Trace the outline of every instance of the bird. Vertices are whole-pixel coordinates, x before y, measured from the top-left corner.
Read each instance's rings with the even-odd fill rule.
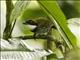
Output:
[[[37,37],[43,35],[47,35],[51,29],[52,28],[56,28],[53,23],[49,18],[41,17],[34,19],[29,19],[24,22],[23,23],[23,24],[28,25],[35,25],[36,27],[30,31],[34,32],[34,37]]]

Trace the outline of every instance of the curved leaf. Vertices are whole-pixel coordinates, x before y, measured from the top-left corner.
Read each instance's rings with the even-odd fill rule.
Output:
[[[11,35],[13,30],[13,29],[17,19],[21,14],[24,10],[25,12],[25,8],[26,10],[28,3],[31,1],[17,1],[15,4],[14,9],[13,9],[11,14],[10,17],[10,23],[12,24],[12,28],[10,32]]]
[[[11,14],[10,18],[11,22],[18,18],[22,12],[26,9],[28,4],[30,1],[17,1]]]
[[[48,14],[51,19],[52,19],[53,23],[55,23],[56,26],[58,30],[64,39],[70,49],[73,47],[69,44],[72,44],[75,48],[76,44],[76,39],[74,35],[72,34],[67,25],[66,17],[65,16],[61,10],[57,2],[55,1],[48,1],[44,0],[46,1],[38,1],[39,3],[42,7],[44,11]]]

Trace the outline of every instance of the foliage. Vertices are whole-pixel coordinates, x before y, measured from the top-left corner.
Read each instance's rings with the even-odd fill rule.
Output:
[[[43,36],[38,36],[40,37],[36,39],[39,40],[35,42],[41,43],[41,45],[45,45],[44,48],[45,49],[50,49],[55,53],[46,57],[48,57],[48,60],[53,59],[57,59],[64,58],[64,54],[66,51],[67,49],[67,51],[73,48],[73,49],[77,47],[76,43],[77,41],[76,37],[75,37],[69,29],[67,23],[67,19],[69,18],[76,17],[80,17],[80,7],[76,7],[76,5],[77,3],[80,4],[77,2],[75,2],[75,3],[71,5],[66,1],[61,2],[59,1],[54,0],[54,1],[45,0],[43,1],[39,0],[35,1],[22,1],[20,0],[16,2],[14,6],[15,7],[8,6],[10,5],[9,3],[8,1],[6,4],[9,4],[9,5],[5,6],[8,8],[6,9],[12,9],[10,11],[10,14],[9,11],[9,10],[7,10],[7,13],[5,14],[9,14],[9,15],[5,15],[9,17],[6,17],[6,26],[3,34],[3,38],[7,40],[10,38],[14,38],[13,36],[11,37],[13,30],[17,24],[18,26],[18,27],[25,36],[21,35],[23,36],[14,37],[17,38],[24,39],[28,39],[28,38],[32,40],[34,40],[33,34],[35,33],[31,32],[30,28],[28,26],[24,26],[23,23],[25,20],[38,18],[41,17],[45,17],[50,19],[57,29],[52,28],[52,29],[49,33],[48,35],[51,36],[47,38],[47,37],[44,39],[42,40],[48,40],[46,41],[39,41],[42,39],[41,37]],[[71,9],[67,10],[69,9],[65,7],[69,7]],[[68,13],[66,12],[70,12],[70,14]],[[56,43],[58,42],[61,44]],[[6,33],[4,32],[7,31]],[[53,41],[50,41],[51,40]],[[33,44],[33,41],[32,42]]]

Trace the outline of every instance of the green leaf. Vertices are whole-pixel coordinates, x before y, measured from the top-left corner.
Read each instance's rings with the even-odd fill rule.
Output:
[[[29,4],[30,1],[17,1],[15,4],[14,9],[12,11],[10,18],[10,23],[12,24],[12,28],[10,32],[11,35],[13,30],[13,29],[15,25],[17,19],[23,12],[24,10],[25,12],[25,8],[26,9],[28,4]]]
[[[80,1],[76,1],[76,3],[74,0],[70,1],[66,0],[67,1],[58,1],[59,4],[62,10],[68,19],[71,18],[75,18],[78,17],[76,18],[80,17]]]
[[[64,39],[70,49],[73,48],[71,47],[74,46],[75,48],[76,44],[76,39],[74,35],[72,34],[67,25],[66,17],[65,16],[61,10],[57,2],[55,1],[48,1],[44,0],[46,1],[38,1],[41,6],[43,9],[48,15],[52,20],[53,22],[56,26],[58,30]],[[72,44],[72,46],[71,45],[69,44]]]
[[[69,51],[65,54],[65,60],[80,60],[80,48],[75,48],[77,49],[73,49]],[[77,55],[76,56],[76,54],[77,54]]]
[[[15,4],[15,5],[10,17],[11,22],[12,24],[12,20],[13,21],[19,17],[24,10],[25,12],[25,8],[26,10],[28,3],[31,1],[17,1]]]

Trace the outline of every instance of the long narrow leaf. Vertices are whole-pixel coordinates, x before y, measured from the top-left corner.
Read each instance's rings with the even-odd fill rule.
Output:
[[[65,15],[64,15],[56,1],[50,1],[46,0],[48,1],[44,0],[46,1],[38,1],[39,3],[42,7],[44,11],[48,14],[50,18],[52,18],[53,23],[54,22],[62,36],[70,49],[73,47],[69,45],[72,44],[75,48],[76,44],[76,38],[75,37],[71,32],[67,26],[67,23]]]

